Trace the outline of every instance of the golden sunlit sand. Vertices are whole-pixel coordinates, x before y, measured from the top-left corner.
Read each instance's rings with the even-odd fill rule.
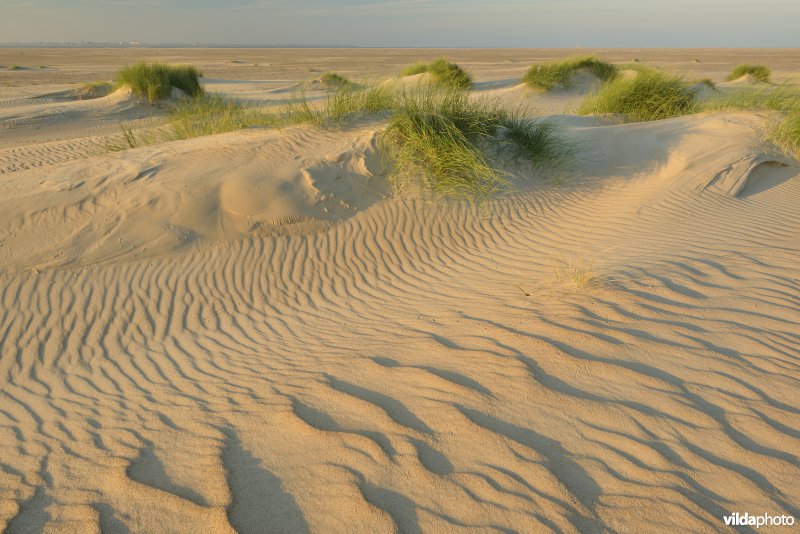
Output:
[[[0,528],[12,532],[720,532],[730,513],[800,514],[800,162],[767,140],[775,115],[767,111],[718,110],[647,122],[623,123],[618,117],[574,114],[601,82],[583,71],[569,89],[537,92],[521,82],[530,65],[575,55],[576,50],[130,49],[108,50],[0,49],[0,217]],[[84,83],[111,80],[120,68],[137,60],[190,64],[202,70],[206,91],[252,105],[281,106],[302,95],[318,103],[334,90],[317,79],[334,71],[357,83],[412,88],[429,77],[395,78],[406,65],[444,55],[473,74],[473,95],[491,97],[552,122],[575,146],[574,162],[556,174],[506,160],[512,188],[481,202],[433,197],[418,187],[395,188],[381,140],[385,115],[356,118],[334,128],[300,125],[277,129],[259,127],[120,150],[121,124],[139,136],[166,127],[169,102],[151,106],[125,88],[86,95]],[[800,80],[800,54],[795,50],[628,50],[579,50],[619,65],[635,62],[679,74],[693,82],[709,77],[721,93],[759,80],[725,78],[740,63],[769,65],[774,85]]]

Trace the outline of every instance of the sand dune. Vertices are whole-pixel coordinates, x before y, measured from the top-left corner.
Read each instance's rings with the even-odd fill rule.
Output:
[[[412,192],[392,195],[374,139],[383,125],[364,121],[334,132],[299,126],[279,132],[256,129],[115,153],[93,154],[112,129],[88,137],[94,127],[150,109],[116,96],[91,101],[10,105],[1,109],[0,192],[0,525],[10,532],[720,532],[723,516],[735,511],[800,517],[800,210],[800,165],[762,141],[767,116],[753,113],[706,114],[649,123],[613,125],[591,118],[563,117],[556,120],[580,148],[574,172],[562,185],[541,176],[518,179],[516,191],[478,206],[465,202],[432,203]],[[26,137],[39,119],[60,140],[29,145]],[[478,91],[527,99],[518,87],[501,81]],[[590,273],[591,284],[574,284],[577,272]],[[58,143],[75,143],[73,158]]]

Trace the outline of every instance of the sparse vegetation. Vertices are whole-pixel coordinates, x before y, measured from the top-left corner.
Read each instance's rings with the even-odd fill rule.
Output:
[[[560,259],[556,261],[555,270],[555,279],[560,285],[582,290],[592,289],[602,287],[607,283],[606,279],[597,273],[595,267],[595,261],[582,256],[570,257]]]
[[[313,124],[325,127],[334,126],[353,116],[388,113],[389,125],[381,137],[381,146],[392,159],[392,177],[399,186],[410,177],[422,177],[426,185],[437,194],[484,198],[508,185],[507,173],[500,169],[492,157],[509,154],[541,168],[562,168],[573,156],[573,145],[562,137],[552,125],[527,118],[521,112],[505,110],[496,100],[471,100],[467,92],[451,88],[398,94],[380,86],[357,90],[341,89],[316,106],[302,97],[293,103],[275,110],[250,106],[213,95],[177,102],[170,115],[168,128],[137,133],[123,126],[122,138],[108,149],[119,150],[161,142],[227,132],[255,126],[278,128],[298,124]],[[496,150],[488,156],[490,147]]]
[[[187,139],[202,136],[229,132],[255,126],[275,126],[278,118],[268,113],[264,113],[258,108],[250,107],[234,101],[228,101],[218,95],[207,95],[200,98],[180,101],[171,112],[169,118],[170,129],[167,134],[170,139]]]
[[[572,57],[561,61],[532,66],[525,75],[523,81],[532,87],[548,90],[558,88],[565,89],[572,87],[574,75],[581,69],[587,69],[600,80],[607,81],[616,77],[618,72],[617,67],[594,56]]]
[[[90,99],[97,98],[108,95],[112,91],[114,86],[112,83],[105,81],[97,81],[93,82],[87,83],[77,89],[75,93],[79,99]]]
[[[701,107],[703,111],[744,110],[749,111],[788,111],[800,105],[800,87],[786,84],[777,86],[760,87],[744,86],[733,88],[727,88],[725,92],[720,92],[713,98],[702,103]]]
[[[169,97],[174,86],[191,96],[197,97],[203,94],[203,90],[199,82],[200,73],[196,68],[189,66],[172,66],[156,63],[149,64],[142,62],[124,68],[117,75],[117,85],[128,85],[136,95],[146,99],[152,104],[159,100]]]
[[[371,88],[364,90],[352,90],[348,88],[336,92],[318,106],[314,106],[304,97],[280,108],[268,109],[226,99],[218,95],[204,95],[195,99],[183,99],[174,104],[169,115],[169,123],[166,129],[135,133],[124,125],[122,138],[109,147],[113,150],[138,147],[156,143],[224,133],[252,127],[262,127],[281,128],[299,124],[313,124],[324,126],[340,122],[351,115],[359,113],[375,113],[391,108],[394,102],[393,95],[385,89]]]
[[[374,114],[392,109],[396,103],[397,97],[389,88],[374,86],[363,89],[354,89],[350,86],[345,86],[331,95],[326,99],[316,120],[312,121],[322,125],[329,123],[339,122],[354,115]],[[287,114],[291,117],[291,108]]]
[[[605,113],[620,114],[624,116],[626,121],[632,122],[658,120],[692,113],[698,110],[694,92],[683,78],[648,68],[638,68],[634,77],[617,77],[603,84],[598,93],[590,97],[581,105],[579,112],[583,114]]]
[[[472,78],[466,71],[457,65],[449,62],[445,58],[441,58],[429,63],[419,63],[409,66],[402,72],[402,76],[410,76],[425,73],[429,73],[433,78],[437,84],[447,87],[465,89],[471,88],[472,84]]]
[[[764,82],[768,82],[771,74],[770,70],[767,66],[760,65],[743,64],[736,67],[727,78],[730,81],[735,80],[747,75],[758,81]]]
[[[794,157],[800,159],[800,102],[798,102],[795,107],[789,110],[783,118],[771,132],[769,137],[772,141]]]
[[[326,87],[329,88],[337,89],[345,87],[354,87],[354,84],[350,80],[343,76],[337,73],[333,72],[327,72],[318,78],[318,79],[321,84]]]

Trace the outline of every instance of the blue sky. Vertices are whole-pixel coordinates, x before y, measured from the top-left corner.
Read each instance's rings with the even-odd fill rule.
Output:
[[[391,0],[33,0],[0,0],[0,42],[77,41],[139,41],[153,43],[343,44],[362,46],[502,47],[611,47],[800,46],[800,0]]]

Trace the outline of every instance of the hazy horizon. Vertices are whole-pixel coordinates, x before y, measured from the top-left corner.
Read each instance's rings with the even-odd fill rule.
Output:
[[[345,0],[327,3],[319,0],[196,0],[76,0],[66,7],[59,0],[0,0],[0,39],[5,43],[139,42],[149,44],[197,44],[269,46],[342,45],[360,47],[632,47],[797,47],[800,43],[794,25],[800,14],[800,3],[793,0],[764,0],[757,4],[748,0],[684,0],[643,2],[639,0],[503,0],[490,4],[473,0],[447,0]]]

